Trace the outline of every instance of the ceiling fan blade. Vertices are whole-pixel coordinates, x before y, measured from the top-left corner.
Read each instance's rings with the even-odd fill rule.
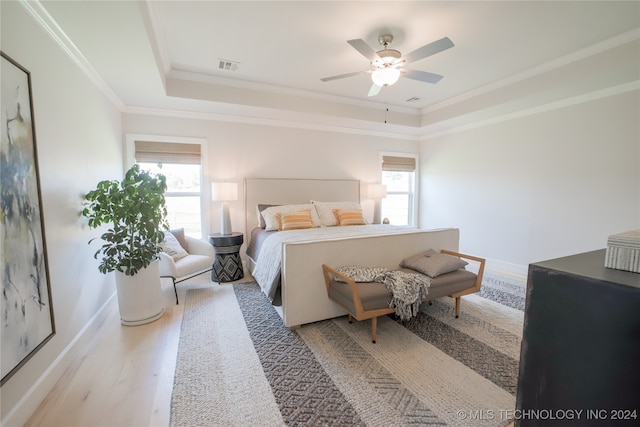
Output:
[[[354,48],[364,56],[372,62],[380,59],[376,51],[363,40],[361,39],[354,39],[346,41]]]
[[[402,69],[401,72],[403,77],[405,77],[416,80],[428,83],[436,83],[444,77],[444,76],[436,74],[422,71],[406,69]]]
[[[366,71],[361,71],[344,74],[329,77],[323,78],[322,77],[321,81],[326,82],[339,79],[346,78],[362,74],[370,74],[372,70],[364,70]]]
[[[440,52],[450,48],[454,46],[453,42],[447,37],[438,40],[421,47],[409,53],[403,57],[406,63],[417,61]]]
[[[368,97],[376,96],[377,95],[381,92],[382,88],[382,87],[375,84],[373,84],[370,89],[368,93]]]

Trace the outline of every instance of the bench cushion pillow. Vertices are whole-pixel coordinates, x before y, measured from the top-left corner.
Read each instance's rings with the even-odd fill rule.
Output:
[[[439,276],[462,268],[468,264],[466,261],[454,256],[440,253],[431,249],[424,252],[405,259],[401,262],[400,266],[414,270],[434,278]]]

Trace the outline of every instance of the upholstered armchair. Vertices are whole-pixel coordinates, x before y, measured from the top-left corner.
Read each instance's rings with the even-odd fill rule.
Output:
[[[161,245],[163,251],[158,254],[160,262],[160,276],[163,278],[171,278],[173,283],[176,300],[176,304],[178,304],[178,298],[176,284],[212,270],[215,256],[214,248],[208,242],[192,237],[184,235],[184,231],[182,229],[164,233],[166,234],[165,240]]]

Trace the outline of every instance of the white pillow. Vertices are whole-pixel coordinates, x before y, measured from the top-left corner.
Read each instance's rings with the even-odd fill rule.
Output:
[[[166,253],[173,258],[174,261],[177,261],[189,255],[187,251],[182,247],[176,237],[169,231],[165,231],[165,238],[160,244],[162,251]]]
[[[360,203],[354,202],[321,202],[312,200],[311,202],[316,208],[321,226],[337,226],[337,219],[333,211],[335,209],[342,209],[353,210],[362,209]]]
[[[320,227],[320,220],[313,204],[300,204],[296,205],[283,205],[270,207],[262,211],[262,215],[265,221],[265,230],[268,231],[279,230],[279,223],[277,215],[292,212],[306,210],[310,210],[312,221],[316,227]]]

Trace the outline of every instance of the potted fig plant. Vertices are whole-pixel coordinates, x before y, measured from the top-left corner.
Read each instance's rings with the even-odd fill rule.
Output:
[[[94,258],[102,257],[98,269],[103,275],[114,271],[121,320],[124,325],[137,325],[151,322],[161,317],[164,311],[157,255],[160,250],[159,244],[164,240],[164,230],[168,229],[164,194],[167,188],[165,175],[142,171],[137,163],[127,171],[122,181],[108,180],[99,182],[96,188],[85,195],[82,215],[87,218],[89,227],[96,228],[106,225],[111,226],[99,237],[104,244],[94,253]],[[98,238],[89,240],[90,244]]]

